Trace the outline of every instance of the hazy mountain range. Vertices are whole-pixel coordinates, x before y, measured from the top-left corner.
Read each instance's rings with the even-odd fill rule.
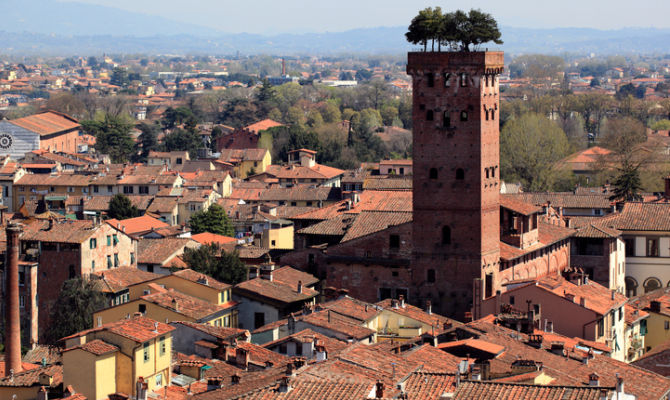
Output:
[[[318,55],[349,53],[374,54],[400,54],[412,48],[404,39],[405,27],[384,27],[359,29],[342,32],[324,33],[263,35],[242,33],[229,33],[196,25],[173,21],[169,19],[107,7],[80,3],[65,3],[42,0],[4,0],[2,21],[0,28],[0,54],[19,55],[81,55],[109,53],[188,54],[256,54],[261,53],[279,55],[311,54]],[[504,43],[500,48],[510,54],[539,52],[549,54],[572,53],[622,54],[639,53],[669,53],[670,29],[634,28],[607,31],[582,28],[532,29],[502,26]]]

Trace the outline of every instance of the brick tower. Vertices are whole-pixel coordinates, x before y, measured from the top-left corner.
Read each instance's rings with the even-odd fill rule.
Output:
[[[439,313],[461,319],[473,306],[473,299],[492,294],[496,290],[500,256],[499,243],[499,105],[498,75],[502,72],[504,61],[503,52],[409,52],[407,72],[413,78],[413,244],[412,275],[414,293],[409,295],[413,303],[422,303],[429,299]]]
[[[10,224],[6,227],[7,247],[6,270],[5,325],[5,376],[22,372],[21,351],[20,320],[19,287],[19,237],[22,230],[20,225],[16,224]]]

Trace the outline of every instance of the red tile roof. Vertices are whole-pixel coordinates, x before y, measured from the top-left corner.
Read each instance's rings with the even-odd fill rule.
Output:
[[[76,129],[79,129],[81,126],[75,119],[64,114],[53,111],[48,111],[43,113],[29,116],[9,121],[11,123],[39,134],[40,136],[44,136]]]
[[[573,295],[575,304],[581,304],[581,299],[585,299],[585,303],[584,307],[593,311],[599,314],[604,315],[614,308],[620,307],[628,301],[625,296],[615,291],[612,299],[612,291],[606,287],[599,284],[591,280],[581,285],[577,285],[559,276],[549,275],[538,279],[537,283],[537,287],[553,293],[560,297],[565,297],[566,294]]]
[[[640,231],[670,231],[670,203],[652,203],[626,202],[621,212],[610,216],[604,217],[603,223],[623,231],[629,230]]]
[[[440,349],[448,349],[460,347],[470,348],[493,355],[494,357],[500,354],[504,351],[505,347],[492,343],[488,342],[484,340],[469,338],[470,339],[459,340],[457,341],[440,343],[437,347]]]
[[[152,280],[162,276],[157,274],[145,271],[143,271],[133,267],[120,267],[94,273],[93,277],[99,277],[99,287],[103,292],[116,293],[122,291],[135,284]]]
[[[485,400],[494,399],[549,399],[572,400],[601,400],[601,387],[596,387],[582,386],[578,387],[568,386],[548,386],[480,381],[469,381],[462,382],[454,392],[452,399]],[[614,388],[606,388],[610,391]]]
[[[183,253],[184,249],[192,243],[197,243],[188,238],[184,238],[168,237],[170,238],[152,239],[147,239],[143,238],[138,241],[138,251],[137,262],[140,264],[156,264],[165,265]],[[189,246],[193,248],[198,246]]]
[[[297,284],[290,285],[283,282],[264,279],[258,277],[253,279],[242,282],[236,285],[233,290],[237,294],[245,297],[249,296],[269,299],[271,301],[277,301],[286,304],[305,301],[313,298],[319,293],[303,284],[302,293],[298,293],[297,288]]]
[[[189,268],[174,272],[173,271],[172,275],[182,278],[186,280],[204,285],[213,288],[217,290],[225,290],[231,288],[231,285],[217,280],[209,276],[195,271]]]
[[[243,129],[246,129],[252,132],[257,134],[263,131],[273,127],[284,126],[281,123],[274,121],[270,119],[266,119],[264,120],[263,120],[247,126]]]
[[[208,232],[202,232],[204,233],[195,234],[191,235],[191,239],[192,239],[203,245],[207,244],[216,243],[220,245],[228,244],[233,243],[237,243],[237,239],[221,235]]]
[[[121,230],[128,235],[132,235],[151,231],[152,229],[165,228],[170,226],[170,225],[162,221],[147,215],[122,220],[110,219],[105,222],[109,223],[112,226]]]
[[[500,195],[500,203],[501,207],[508,209],[517,213],[528,216],[534,214],[541,212],[541,208],[538,207],[530,203],[527,203],[508,196],[504,196]]]
[[[173,326],[142,316],[134,316],[134,317],[105,324],[99,327],[79,332],[73,335],[60,339],[64,340],[76,337],[86,336],[91,333],[103,331],[108,331],[139,343],[142,343],[163,335],[174,330]]]
[[[227,308],[228,303],[221,305],[217,305],[201,299],[170,289],[169,291],[154,293],[142,296],[141,299],[185,316],[198,320],[204,320]]]
[[[6,377],[0,377],[0,387],[28,387],[39,386],[40,380],[40,375],[44,374],[52,377],[51,387],[54,388],[63,383],[63,366],[58,364],[54,365],[48,365],[44,367],[33,368],[14,375],[14,378]]]
[[[98,356],[110,353],[119,350],[117,346],[107,343],[99,339],[97,339],[86,343],[82,345],[63,350],[64,352],[79,349],[83,350],[90,353]]]

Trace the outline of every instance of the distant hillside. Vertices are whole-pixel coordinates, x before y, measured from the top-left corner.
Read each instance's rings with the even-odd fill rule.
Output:
[[[309,54],[320,55],[347,53],[376,54],[400,54],[412,48],[404,39],[405,27],[383,27],[351,30],[343,32],[312,34],[282,34],[271,36],[226,33],[195,25],[177,22],[164,18],[95,5],[44,0],[3,0],[0,40],[0,54],[21,55],[81,55],[107,53],[190,54],[254,54],[261,53],[281,55]],[[535,52],[551,54],[572,53],[621,54],[638,53],[665,53],[670,39],[670,30],[635,28],[606,31],[582,28],[534,29],[502,27],[504,45],[500,48],[510,54]]]

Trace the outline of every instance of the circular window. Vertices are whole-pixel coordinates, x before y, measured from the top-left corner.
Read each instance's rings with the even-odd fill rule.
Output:
[[[5,149],[9,149],[12,145],[13,140],[11,135],[4,133],[0,135],[0,148]]]

